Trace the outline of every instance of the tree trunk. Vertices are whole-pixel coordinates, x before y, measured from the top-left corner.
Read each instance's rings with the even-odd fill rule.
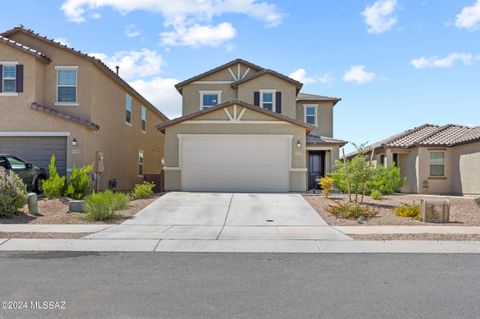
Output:
[[[353,201],[352,200],[351,195],[350,185],[349,182],[349,178],[346,164],[346,160],[345,155],[344,148],[342,148],[342,152],[344,165],[344,170],[345,180],[347,185],[347,189],[349,198],[349,202]]]

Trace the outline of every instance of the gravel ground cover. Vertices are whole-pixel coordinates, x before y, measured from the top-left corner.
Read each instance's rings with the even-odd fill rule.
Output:
[[[119,216],[117,219],[106,221],[89,221],[84,218],[84,214],[80,213],[67,213],[68,202],[66,198],[46,199],[42,199],[38,200],[39,215],[35,216],[28,214],[28,210],[26,206],[22,209],[20,213],[12,218],[0,218],[0,224],[118,224],[123,222],[131,217],[160,197],[164,194],[157,194],[149,198],[134,200],[129,203],[126,209],[117,212]]]
[[[439,224],[437,223],[426,223],[414,220],[415,219],[396,216],[393,212],[393,209],[402,205],[402,203],[408,203],[415,202],[419,204],[423,196],[416,195],[397,194],[393,195],[385,196],[382,200],[375,200],[368,196],[365,197],[364,203],[378,211],[378,215],[365,221],[363,225],[423,225],[448,225],[465,226],[480,225],[480,207],[476,204],[472,198],[462,197],[441,197],[442,198],[449,198],[450,202],[450,223]],[[333,198],[328,199],[323,196],[319,196],[305,195],[304,197],[328,224],[336,226],[354,226],[360,224],[355,220],[350,220],[337,218],[329,213],[326,208],[336,200],[341,200],[346,201],[347,196],[341,195],[333,195]],[[440,197],[429,196],[427,198],[440,198]]]

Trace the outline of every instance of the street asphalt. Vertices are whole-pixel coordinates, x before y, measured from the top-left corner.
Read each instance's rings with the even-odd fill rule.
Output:
[[[480,254],[324,254],[160,253],[41,252],[0,252],[0,301],[3,307],[24,309],[0,309],[0,318],[240,318],[390,318],[473,318],[480,318]]]

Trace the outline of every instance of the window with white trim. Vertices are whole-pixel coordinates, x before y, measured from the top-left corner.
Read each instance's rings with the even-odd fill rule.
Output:
[[[131,124],[132,105],[132,100],[131,96],[127,95],[126,94],[125,112],[125,121],[127,124]]]
[[[77,102],[77,67],[74,66],[70,67],[67,66],[63,67],[57,67],[57,103],[73,104]]]
[[[265,109],[267,109],[274,112],[276,111],[275,99],[276,91],[274,90],[260,90],[260,106]]]
[[[434,151],[430,152],[430,176],[433,177],[444,177],[445,175],[445,152],[441,151]]]
[[[304,105],[304,122],[308,124],[316,126],[318,125],[317,118],[317,111],[318,105]]]
[[[139,176],[143,176],[144,174],[144,153],[141,149],[139,152],[138,159],[138,174]]]
[[[145,107],[143,105],[141,108],[141,128],[142,132],[145,132],[146,130],[146,121],[147,111]]]
[[[221,103],[221,95],[222,91],[199,91],[200,93],[200,108],[203,109],[211,107],[217,105]]]
[[[17,91],[16,66],[17,65],[3,65],[3,81],[2,85],[3,89],[3,92],[6,92],[13,93]]]

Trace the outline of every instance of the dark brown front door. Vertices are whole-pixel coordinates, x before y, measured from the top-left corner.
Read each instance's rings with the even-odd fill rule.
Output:
[[[323,177],[325,173],[325,151],[313,151],[309,152],[308,159],[309,157],[308,176],[309,180],[308,181],[308,188],[310,189],[319,188],[317,183],[317,179]]]

